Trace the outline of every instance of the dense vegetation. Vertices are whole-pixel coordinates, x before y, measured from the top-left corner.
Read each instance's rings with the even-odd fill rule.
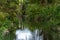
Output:
[[[13,34],[14,34],[15,30],[19,28],[19,22],[21,22],[22,20],[24,27],[28,27],[29,29],[33,30],[37,28],[37,29],[42,29],[43,30],[43,33],[45,36],[44,36],[44,40],[60,40],[59,34],[60,35],[60,29],[59,28],[60,28],[60,0],[27,0],[27,1],[23,0],[21,1],[21,0],[0,0],[0,40],[13,40],[13,38],[15,38],[15,36]],[[23,19],[23,20],[22,19]],[[13,35],[13,36],[12,36]],[[6,36],[6,37],[5,36]]]

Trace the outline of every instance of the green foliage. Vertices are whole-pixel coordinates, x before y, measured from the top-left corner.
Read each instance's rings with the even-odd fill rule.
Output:
[[[37,29],[41,29],[42,28],[45,32],[47,34],[47,37],[49,40],[54,40],[56,38],[56,40],[59,40],[59,38],[56,38],[56,36],[58,36],[59,34],[58,34],[58,29],[56,29],[58,27],[56,26],[58,24],[60,25],[60,21],[59,20],[60,20],[60,5],[53,5],[53,6],[52,5],[48,5],[44,7],[38,4],[28,4],[27,8],[26,8],[26,17],[25,17],[25,22],[24,23],[25,23],[25,25],[29,26],[30,29],[32,29],[32,30],[34,29],[37,28]],[[54,33],[56,33],[57,35],[55,35]],[[53,36],[55,36],[55,38]],[[32,28],[34,28],[32,29]],[[59,27],[60,27],[60,26]],[[53,29],[52,28],[53,28]],[[54,35],[53,34],[54,34]],[[52,35],[53,35],[53,36]],[[53,38],[53,39],[52,38]]]
[[[4,30],[9,29],[9,31],[11,31],[12,32],[13,31],[13,33],[16,28],[17,28],[19,23],[18,21],[19,21],[18,18],[16,17],[18,15],[16,14],[18,11],[19,8],[18,6],[19,6],[19,0],[0,0],[0,34],[1,36],[0,36],[0,40],[10,40],[10,39],[13,40],[13,37],[14,35],[10,33],[10,34],[8,34],[6,35],[6,33],[4,34]],[[12,36],[9,36],[12,35]],[[4,35],[3,35],[4,34]],[[5,35],[5,36],[4,36]]]
[[[0,37],[0,40],[3,40],[1,39],[2,38],[2,34],[4,32],[4,30],[9,29],[10,32],[10,34],[7,35],[5,39],[9,40],[9,38],[11,38],[11,40],[13,40],[14,37],[14,35],[13,35],[16,29],[18,28],[19,22],[21,18],[21,15],[22,15],[23,11],[25,11],[25,13],[26,15],[24,16],[24,21],[23,22],[24,27],[29,27],[31,30],[34,30],[34,29],[41,29],[41,28],[45,30],[45,32],[47,33],[49,39],[49,37],[51,37],[51,35],[57,36],[58,34],[57,34],[57,29],[56,28],[57,28],[58,24],[60,25],[60,5],[55,5],[59,3],[55,3],[55,1],[54,0],[45,0],[45,2],[47,2],[48,5],[45,5],[45,6],[41,6],[41,4],[40,3],[41,1],[43,2],[42,0],[27,0],[27,3],[25,4],[26,1],[24,0],[21,1],[21,0],[0,0],[0,31],[1,33],[0,34],[1,35]],[[24,5],[24,7],[27,9],[21,10],[21,8],[20,8],[22,5]],[[51,3],[52,4],[55,3],[54,5],[49,5]],[[19,3],[23,3],[20,6]],[[58,38],[55,38],[59,40]],[[54,33],[56,33],[56,35]],[[10,37],[8,38],[8,36]],[[51,29],[51,28],[53,28]],[[52,29],[54,29],[52,30]],[[54,1],[54,2],[53,1]],[[48,4],[49,3],[49,4]],[[7,38],[8,38],[8,39]],[[54,40],[55,40],[55,39]]]

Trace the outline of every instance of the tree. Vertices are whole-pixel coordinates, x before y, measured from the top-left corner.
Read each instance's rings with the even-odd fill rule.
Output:
[[[60,23],[60,5],[55,5],[59,3],[52,2],[55,0],[51,1],[53,0],[28,0],[27,2],[24,0],[23,1],[22,3],[21,0],[0,0],[0,28],[1,26],[0,30],[4,31],[5,30],[7,29],[10,33],[10,35],[15,34],[14,33],[17,28],[18,28],[19,22],[20,20],[20,22],[23,21],[23,23],[24,27],[28,27],[32,30],[36,29],[36,28],[40,30],[41,28],[43,31],[44,37],[45,39],[43,40],[54,40],[52,35],[55,33],[58,33],[56,31],[56,27],[58,26],[54,26]],[[42,6],[43,3],[46,4],[45,6]],[[49,4],[52,4],[55,3],[53,6]],[[10,39],[13,40],[13,38]],[[9,40],[8,38],[7,40]],[[41,4],[40,5],[40,3],[41,3]],[[21,5],[20,6],[20,4],[21,4]],[[48,4],[49,5],[47,5],[47,4]],[[22,19],[24,20],[21,20]],[[2,33],[3,33],[3,32],[2,31]],[[8,36],[8,35],[7,34],[7,36]],[[10,37],[11,37],[12,36],[10,36]],[[13,35],[13,37],[14,37],[14,36]]]

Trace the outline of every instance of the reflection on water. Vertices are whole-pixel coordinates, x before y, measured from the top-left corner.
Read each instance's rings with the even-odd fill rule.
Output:
[[[25,30],[16,30],[16,40],[43,40],[43,35],[39,36],[39,30],[34,30],[36,31],[32,32],[28,29],[23,29]]]

